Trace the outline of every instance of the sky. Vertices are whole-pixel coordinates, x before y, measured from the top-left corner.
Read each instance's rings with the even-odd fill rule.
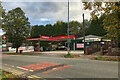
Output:
[[[3,2],[2,5],[5,10],[6,8],[6,12],[8,12],[8,11],[16,8],[17,7],[21,7],[21,8],[25,13],[25,14],[29,19],[29,23],[30,21],[31,25],[40,25],[53,24],[57,21],[59,20],[62,21],[67,22],[68,18],[68,3],[66,2]],[[88,19],[89,21],[90,17],[90,11],[88,10],[84,10],[83,12],[83,8],[82,3],[76,2],[70,2],[69,7],[70,17],[69,15],[70,21],[75,20],[81,22],[83,21],[82,15],[84,11],[85,17],[85,19]],[[4,34],[3,33],[1,29],[0,31],[0,35]]]

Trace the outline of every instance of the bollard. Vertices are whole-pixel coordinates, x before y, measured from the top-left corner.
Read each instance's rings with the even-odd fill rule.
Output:
[[[108,55],[112,54],[111,53],[111,49],[112,48],[108,47]]]
[[[101,47],[100,52],[101,52],[101,56],[103,56],[103,47]]]
[[[91,41],[92,49],[94,47],[94,43],[92,42]]]
[[[85,47],[85,54],[88,55],[88,47]]]
[[[22,51],[24,50],[20,50],[20,54],[22,54]]]

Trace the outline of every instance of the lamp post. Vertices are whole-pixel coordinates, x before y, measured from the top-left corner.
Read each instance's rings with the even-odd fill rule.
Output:
[[[69,0],[68,1],[68,55],[70,55],[70,45],[69,32]]]
[[[83,14],[83,33],[84,45],[84,55],[85,53],[85,29],[84,18],[84,12]]]

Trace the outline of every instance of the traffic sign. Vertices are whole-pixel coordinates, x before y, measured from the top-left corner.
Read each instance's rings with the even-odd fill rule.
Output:
[[[6,36],[2,36],[2,39],[6,39]]]
[[[2,52],[6,52],[6,36],[2,36]]]

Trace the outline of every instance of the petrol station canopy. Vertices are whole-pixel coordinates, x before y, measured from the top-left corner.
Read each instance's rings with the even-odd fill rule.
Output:
[[[68,35],[64,36],[58,36],[54,37],[46,36],[40,36],[30,37],[26,37],[26,40],[34,40],[47,41],[64,41],[68,40]],[[74,35],[69,35],[69,38],[72,39],[76,36]]]

